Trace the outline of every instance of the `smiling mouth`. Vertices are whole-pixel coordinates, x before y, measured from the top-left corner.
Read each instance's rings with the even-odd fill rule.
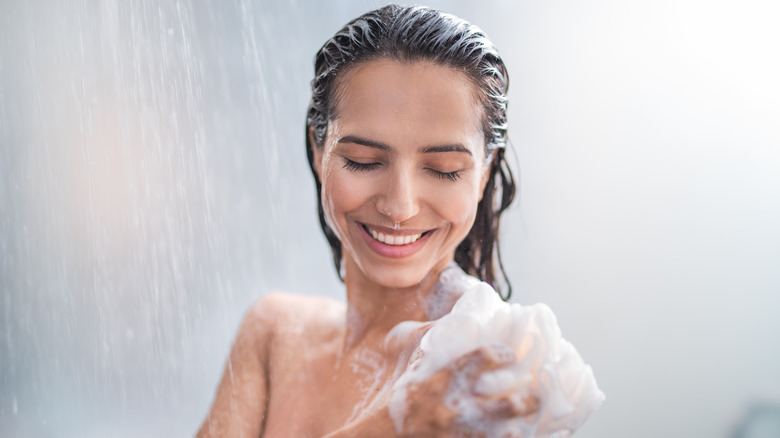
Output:
[[[426,231],[422,233],[408,234],[390,234],[375,230],[364,224],[360,224],[369,235],[375,240],[386,245],[395,246],[399,246],[408,245],[415,242],[424,236],[432,232],[433,230]]]

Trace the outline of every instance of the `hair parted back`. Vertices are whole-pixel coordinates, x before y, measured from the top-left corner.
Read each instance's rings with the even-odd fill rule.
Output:
[[[464,271],[489,283],[507,300],[511,294],[511,287],[502,266],[498,242],[499,218],[513,200],[515,192],[515,181],[505,159],[507,139],[507,102],[508,74],[505,66],[495,47],[481,29],[453,15],[423,7],[390,5],[367,13],[350,22],[325,43],[315,56],[315,76],[311,83],[312,97],[307,113],[306,128],[306,143],[308,160],[315,179],[320,224],[332,250],[335,267],[340,274],[342,258],[341,242],[327,223],[321,201],[321,183],[317,175],[313,160],[313,147],[323,148],[329,121],[335,117],[338,78],[351,68],[359,64],[378,59],[389,59],[404,62],[424,61],[452,67],[466,74],[476,86],[482,106],[482,129],[485,139],[486,157],[492,157],[488,181],[478,208],[474,225],[467,236],[456,249],[455,261]],[[496,264],[503,278],[502,285],[498,282]],[[309,133],[311,128],[315,145],[311,143]]]

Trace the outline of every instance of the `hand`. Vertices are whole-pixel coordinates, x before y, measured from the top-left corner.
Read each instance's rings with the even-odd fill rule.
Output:
[[[476,437],[485,435],[474,430],[475,422],[500,422],[533,414],[539,410],[538,400],[519,389],[517,385],[530,385],[531,381],[490,381],[491,373],[504,370],[517,363],[517,357],[512,349],[502,344],[495,344],[482,347],[460,357],[449,366],[434,373],[424,380],[409,384],[406,390],[406,408],[401,435],[405,437]]]
[[[485,423],[493,424],[533,414],[538,411],[538,400],[532,397],[523,398],[516,396],[525,391],[518,391],[518,386],[480,385],[480,381],[493,372],[501,371],[518,363],[514,351],[503,345],[489,345],[465,354],[449,365],[418,382],[414,382],[405,387],[405,411],[400,431],[398,431],[390,413],[390,400],[359,419],[329,434],[325,438],[399,437],[410,438],[466,437],[470,438],[487,437],[480,429],[485,429]],[[469,420],[460,411],[464,400],[452,395],[459,395],[470,398],[469,404],[479,406],[478,418]],[[503,436],[520,438],[519,434]],[[472,422],[481,421],[480,425]]]

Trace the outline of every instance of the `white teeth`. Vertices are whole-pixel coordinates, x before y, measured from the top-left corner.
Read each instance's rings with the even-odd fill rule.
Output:
[[[372,237],[376,240],[385,244],[390,245],[396,246],[405,245],[412,243],[416,241],[420,238],[422,234],[406,235],[386,235],[380,232],[378,232],[372,229],[368,228]]]

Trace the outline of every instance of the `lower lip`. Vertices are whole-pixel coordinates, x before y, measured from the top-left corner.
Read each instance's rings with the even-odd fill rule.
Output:
[[[389,258],[400,258],[407,257],[419,251],[434,231],[428,232],[417,240],[415,242],[403,245],[388,245],[378,241],[371,236],[366,230],[362,224],[357,224],[364,239],[370,248],[380,255]]]

